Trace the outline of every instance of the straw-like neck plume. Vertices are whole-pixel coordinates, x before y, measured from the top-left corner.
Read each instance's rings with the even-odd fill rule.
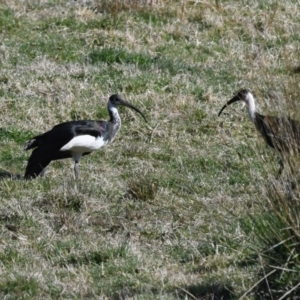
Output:
[[[121,119],[118,112],[117,106],[115,105],[110,101],[109,100],[107,106],[110,117],[110,122],[112,122],[112,123],[117,125],[119,128],[121,124]]]
[[[254,98],[253,95],[249,92],[247,92],[245,96],[245,98],[244,100],[248,107],[248,113],[250,118],[254,123],[255,119],[255,115],[256,109]]]

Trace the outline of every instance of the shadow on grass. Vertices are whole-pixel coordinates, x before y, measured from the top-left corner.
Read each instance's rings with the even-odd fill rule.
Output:
[[[14,174],[10,172],[6,171],[0,171],[0,180],[2,180],[8,178],[12,179],[13,180],[22,180],[24,179],[23,175],[19,174]]]
[[[291,266],[287,263],[286,267],[285,265],[286,270],[278,270],[263,280],[257,285],[253,291],[255,300],[282,299],[300,299],[299,294],[300,296],[300,291],[299,272],[298,272],[292,268],[297,269],[297,265],[292,264]],[[259,278],[265,277],[265,272],[271,270],[276,271],[270,267],[267,267],[264,271],[259,273]],[[287,298],[284,297],[285,294]]]
[[[189,299],[201,299],[228,300],[236,298],[233,290],[234,290],[231,284],[227,283],[227,284],[220,282],[206,282],[202,284],[196,284],[182,287],[177,290],[179,295],[180,299],[186,299],[187,296],[188,298]]]

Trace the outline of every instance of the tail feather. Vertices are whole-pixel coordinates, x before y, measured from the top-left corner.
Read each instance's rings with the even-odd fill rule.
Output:
[[[23,149],[26,150],[28,150],[36,147],[38,145],[34,145],[36,144],[36,139],[32,139],[26,142]]]
[[[28,163],[25,172],[24,178],[27,179],[33,179],[37,177],[49,164],[51,161],[51,157],[47,156],[45,157],[43,154],[43,150],[39,148],[36,148],[32,153],[28,161]]]
[[[37,147],[41,145],[43,139],[42,138],[44,134],[42,134],[37,136],[36,136],[26,142],[23,149],[26,150],[32,149]]]

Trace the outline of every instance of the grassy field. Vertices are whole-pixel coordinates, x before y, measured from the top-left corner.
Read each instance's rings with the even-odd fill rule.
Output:
[[[295,159],[283,174],[281,180],[275,180],[278,164],[275,154],[267,147],[249,119],[246,109],[240,104],[232,105],[218,118],[218,111],[240,88],[248,88],[255,94],[260,112],[267,114],[286,114],[300,120],[299,102],[300,98],[300,7],[298,1],[288,0],[229,1],[121,0],[70,1],[62,0],[0,0],[0,231],[0,299],[285,299],[300,294],[300,197],[299,175],[295,171],[299,162]],[[123,126],[113,143],[91,155],[83,157],[80,163],[80,180],[73,179],[73,161],[65,160],[51,163],[44,178],[28,181],[22,179],[30,152],[23,151],[23,144],[33,136],[48,130],[61,121],[82,119],[109,119],[106,105],[109,95],[118,93],[141,110],[148,120],[147,124],[134,110],[119,108]]]

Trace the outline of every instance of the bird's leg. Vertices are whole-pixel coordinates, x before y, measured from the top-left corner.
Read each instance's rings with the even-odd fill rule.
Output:
[[[282,158],[279,158],[279,163],[280,167],[277,175],[276,177],[277,181],[280,177],[284,168],[284,163]]]
[[[74,169],[75,179],[78,180],[79,178],[79,172],[78,165],[79,161],[77,160],[76,160],[74,165]]]
[[[78,164],[80,160],[82,154],[78,153],[72,153],[72,155],[74,162],[74,171],[75,179],[79,179],[79,173]]]

